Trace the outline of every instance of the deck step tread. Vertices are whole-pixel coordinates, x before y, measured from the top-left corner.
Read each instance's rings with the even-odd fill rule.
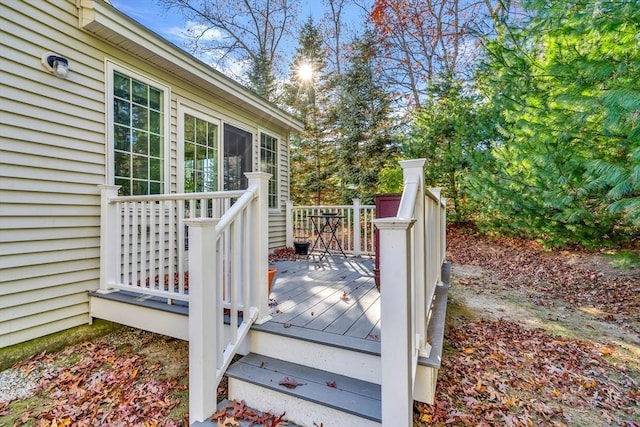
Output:
[[[227,375],[231,378],[244,381],[315,403],[336,409],[356,416],[381,423],[381,394],[380,385],[317,369],[256,354],[251,353],[228,368]],[[291,388],[280,385],[281,381],[286,378],[301,385]]]

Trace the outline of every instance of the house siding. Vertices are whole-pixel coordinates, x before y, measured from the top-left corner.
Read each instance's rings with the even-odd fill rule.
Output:
[[[89,322],[88,292],[99,287],[100,213],[100,198],[98,186],[107,182],[106,158],[105,61],[110,60],[170,87],[170,134],[171,147],[169,191],[176,191],[177,164],[176,159],[177,104],[182,101],[204,108],[222,119],[254,129],[256,136],[260,120],[227,101],[206,93],[183,80],[143,61],[79,27],[79,13],[75,0],[4,2],[0,3],[0,57],[0,280],[0,348]],[[41,65],[41,56],[50,50],[69,59],[69,78],[56,78]],[[284,245],[284,206],[281,214],[273,214],[271,247]],[[281,203],[288,199],[288,163],[280,165]],[[281,152],[287,153],[288,130],[274,125],[269,129],[283,136]],[[280,162],[289,162],[282,153]]]

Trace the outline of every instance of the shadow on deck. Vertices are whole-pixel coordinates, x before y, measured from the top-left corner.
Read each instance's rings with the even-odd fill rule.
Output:
[[[270,313],[273,319],[262,325],[255,325],[253,329],[277,334],[373,354],[380,354],[380,294],[375,285],[373,274],[373,259],[335,256],[317,262],[312,258],[293,261],[279,261],[271,263],[270,267],[278,270],[270,296]]]

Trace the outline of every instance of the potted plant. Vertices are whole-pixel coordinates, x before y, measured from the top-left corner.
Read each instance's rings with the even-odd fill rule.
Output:
[[[268,293],[271,293],[271,290],[275,276],[276,272],[277,274],[277,269],[271,268],[269,268],[268,271]]]
[[[293,243],[296,256],[297,255],[307,255],[310,243],[307,236],[306,230],[302,228],[296,228],[295,238]]]

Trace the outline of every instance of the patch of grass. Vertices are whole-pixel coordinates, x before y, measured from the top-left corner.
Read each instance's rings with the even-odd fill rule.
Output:
[[[57,352],[68,346],[97,338],[125,327],[119,324],[102,320],[96,319],[92,325],[82,325],[42,337],[0,349],[0,371],[7,369],[19,362],[44,351],[48,353]]]
[[[168,418],[179,421],[180,420],[184,420],[187,415],[188,417],[189,409],[188,404],[189,400],[188,377],[184,376],[178,380],[178,386],[185,386],[185,388],[180,387],[176,387],[172,393],[172,398],[178,400],[180,403],[169,413]]]
[[[622,250],[614,252],[608,253],[606,255],[611,261],[611,262],[615,267],[623,269],[640,269],[640,252],[631,250]]]
[[[446,316],[445,324],[447,328],[451,328],[459,326],[468,321],[474,321],[479,318],[478,314],[468,307],[462,302],[459,300],[458,296],[453,294],[450,289],[448,296]]]
[[[34,414],[40,413],[46,406],[46,399],[38,396],[27,399],[16,400],[10,403],[7,409],[9,413],[0,419],[0,426],[9,426],[18,425],[28,427],[35,425],[37,420]],[[26,422],[18,421],[24,419]]]

